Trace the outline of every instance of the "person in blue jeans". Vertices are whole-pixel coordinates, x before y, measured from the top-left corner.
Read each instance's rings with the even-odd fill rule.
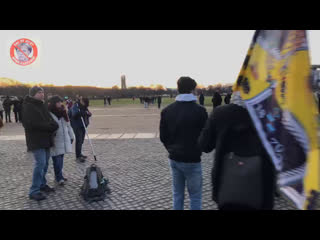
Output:
[[[190,197],[190,210],[201,210],[202,202],[202,168],[201,163],[191,163],[177,162],[173,160],[169,160],[170,167],[172,172],[173,182],[172,186],[173,188],[173,208],[176,210],[184,210],[184,203],[185,185],[187,185],[187,189]]]
[[[54,144],[50,149],[50,153],[52,157],[55,175],[55,179],[59,186],[63,186],[67,179],[63,175],[63,167],[64,155],[67,153],[72,153],[72,144],[74,140],[74,134],[70,122],[66,109],[63,104],[63,99],[58,96],[54,96],[50,98],[48,108],[52,117],[56,122],[59,126],[58,130],[55,133],[54,140],[53,138]]]
[[[49,187],[47,184],[46,176],[48,168],[48,164],[50,157],[50,149],[48,148],[42,148],[35,150],[31,151],[31,156],[33,157],[34,161],[34,168],[32,180],[32,185],[31,185],[29,193],[30,199],[39,200],[43,200],[47,197],[41,193],[44,192],[49,193],[54,191],[54,189]]]
[[[194,91],[197,85],[196,81],[189,77],[181,77],[177,82],[179,94],[176,98],[176,101],[162,110],[160,122],[160,139],[169,153],[169,162],[172,174],[173,208],[175,210],[184,210],[184,199],[185,185],[187,188],[190,199],[190,210],[201,210],[202,202],[202,182],[201,149],[198,145],[198,139],[208,117],[207,111],[204,107],[197,104],[197,98],[194,94]]]
[[[58,128],[58,124],[53,119],[44,103],[44,91],[41,87],[35,86],[29,90],[29,94],[23,102],[22,115],[23,115],[22,122],[25,132],[27,148],[28,153],[29,153],[34,161],[34,166],[32,180],[32,184],[29,193],[29,198],[35,200],[40,201],[46,199],[46,195],[43,193],[49,193],[55,190],[47,185],[46,176],[48,168],[48,163],[50,156],[50,149],[53,145],[53,134]]]

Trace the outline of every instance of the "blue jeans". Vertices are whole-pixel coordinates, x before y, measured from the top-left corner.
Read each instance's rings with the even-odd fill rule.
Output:
[[[62,173],[63,165],[64,155],[62,154],[63,155],[53,156],[52,157],[53,162],[55,177],[56,181],[59,182],[59,181],[64,179]]]
[[[188,163],[180,162],[169,160],[170,165],[173,179],[172,190],[173,188],[173,210],[184,210],[184,203],[185,183],[187,187],[190,199],[190,210],[201,210],[202,200],[202,169],[201,162],[197,163]]]
[[[32,185],[29,192],[29,195],[31,195],[39,193],[41,188],[45,186],[47,182],[45,177],[48,169],[48,163],[50,156],[50,150],[48,149],[39,149],[32,151],[31,154],[34,160],[34,167],[32,181]]]

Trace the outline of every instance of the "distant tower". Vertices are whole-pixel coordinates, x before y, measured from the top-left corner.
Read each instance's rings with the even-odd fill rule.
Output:
[[[127,76],[123,75],[121,77],[121,89],[126,89],[126,77]]]

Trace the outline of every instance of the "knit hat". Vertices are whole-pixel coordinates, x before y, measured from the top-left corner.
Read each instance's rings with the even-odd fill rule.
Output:
[[[30,87],[29,94],[32,98],[33,97],[40,91],[44,91],[43,88],[42,88],[38,86],[35,86],[31,88]]]

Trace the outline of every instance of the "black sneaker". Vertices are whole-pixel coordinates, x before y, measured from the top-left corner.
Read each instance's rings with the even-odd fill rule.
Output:
[[[79,156],[82,157],[82,158],[87,159],[87,156],[83,155]]]
[[[41,192],[39,193],[33,194],[29,196],[29,200],[30,199],[38,201],[45,200],[46,198],[46,196],[42,193]]]
[[[69,180],[68,179],[63,177],[63,179],[65,182]]]
[[[45,187],[40,188],[40,191],[42,191],[46,193],[55,192],[54,188],[52,188],[47,185],[43,186]]]

